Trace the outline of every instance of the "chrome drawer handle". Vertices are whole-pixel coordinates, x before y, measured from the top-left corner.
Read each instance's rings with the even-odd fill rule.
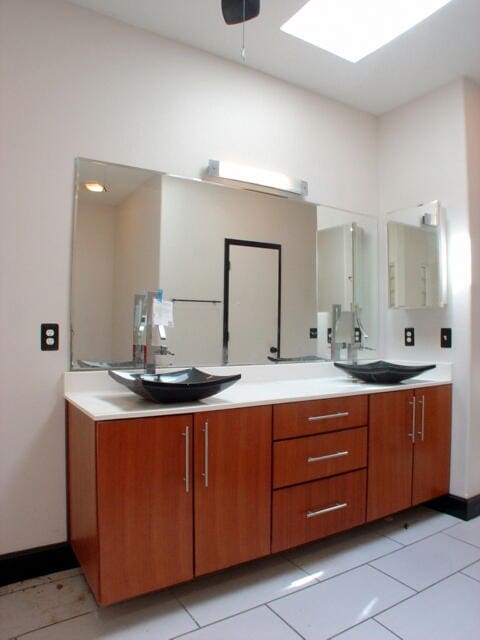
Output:
[[[343,457],[349,454],[349,450],[343,450],[345,451],[341,451],[334,453],[316,457],[308,457],[306,462],[310,463],[314,462]]]
[[[190,459],[189,461],[190,455],[190,430],[189,426],[185,426],[185,432],[182,432],[182,436],[185,437],[185,474],[184,478],[185,488],[185,492],[189,494],[190,488]]]
[[[208,427],[209,429],[208,421],[206,421],[202,430],[204,434],[204,471],[202,475],[204,479],[204,486],[207,487],[209,486],[209,440]]]
[[[409,402],[409,403],[412,407],[412,432],[407,434],[410,438],[413,444],[415,443],[416,420],[416,400],[415,395]]]
[[[317,416],[312,416],[308,417],[308,421],[316,421],[328,419],[335,418],[345,417],[349,415],[349,412],[337,412],[339,413],[328,414]]]
[[[348,503],[344,502],[342,503],[337,503],[334,505],[315,511],[306,511],[306,517],[307,519],[331,512],[346,508],[348,505]]]

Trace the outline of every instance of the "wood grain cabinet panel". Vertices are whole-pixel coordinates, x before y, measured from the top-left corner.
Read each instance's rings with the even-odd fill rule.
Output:
[[[108,604],[193,578],[193,541],[192,486],[186,483],[191,466],[191,449],[188,445],[187,434],[192,435],[192,416],[184,416],[112,421],[97,423],[97,467],[100,573],[100,600],[102,604]]]
[[[451,384],[372,395],[370,401],[367,521],[371,521],[448,493],[451,439]]]
[[[369,445],[368,472],[367,521],[374,520],[409,507],[411,503],[413,453],[411,435],[413,408],[413,391],[408,390],[376,394],[370,397]]]
[[[326,479],[275,491],[273,499],[272,550],[277,552],[362,524],[365,520],[366,476],[366,470],[361,470]]]
[[[278,488],[342,473],[366,466],[367,462],[367,427],[361,427],[337,432],[279,441],[274,443],[273,488]]]
[[[195,414],[195,575],[200,575],[270,554],[271,506],[271,488],[272,406],[255,407]]]
[[[419,389],[415,390],[416,406],[416,431],[414,449],[412,500],[413,505],[419,504],[448,493],[450,477],[451,421],[451,385],[442,386]]]
[[[274,440],[289,438],[305,435],[311,435],[323,432],[335,431],[352,427],[366,425],[368,421],[368,396],[354,396],[274,405],[273,410]]]

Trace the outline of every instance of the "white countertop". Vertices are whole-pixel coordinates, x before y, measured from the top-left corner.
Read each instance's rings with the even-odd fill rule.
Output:
[[[65,373],[65,398],[95,421],[194,413],[252,406],[377,393],[451,383],[451,365],[443,363],[419,376],[397,385],[370,384],[354,380],[329,362],[321,363],[259,365],[236,367],[200,367],[204,371],[219,375],[242,374],[242,379],[224,391],[206,399],[188,403],[158,404],[143,399],[112,379],[106,371],[82,371]]]

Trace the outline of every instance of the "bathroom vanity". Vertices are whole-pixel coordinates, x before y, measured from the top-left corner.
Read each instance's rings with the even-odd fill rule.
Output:
[[[251,367],[247,379],[217,396],[187,405],[155,405],[122,390],[103,372],[65,374],[68,424],[69,539],[99,604],[106,605],[289,548],[365,523],[449,492],[451,389],[449,374],[387,386],[356,383],[332,371],[331,363],[300,368],[289,365],[267,367],[275,378],[268,380],[255,379],[257,367]]]

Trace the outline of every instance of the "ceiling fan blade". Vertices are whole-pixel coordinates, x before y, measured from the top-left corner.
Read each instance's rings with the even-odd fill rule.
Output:
[[[241,23],[252,19],[258,16],[260,11],[260,0],[222,0],[222,11],[224,19],[227,25],[232,25]]]

